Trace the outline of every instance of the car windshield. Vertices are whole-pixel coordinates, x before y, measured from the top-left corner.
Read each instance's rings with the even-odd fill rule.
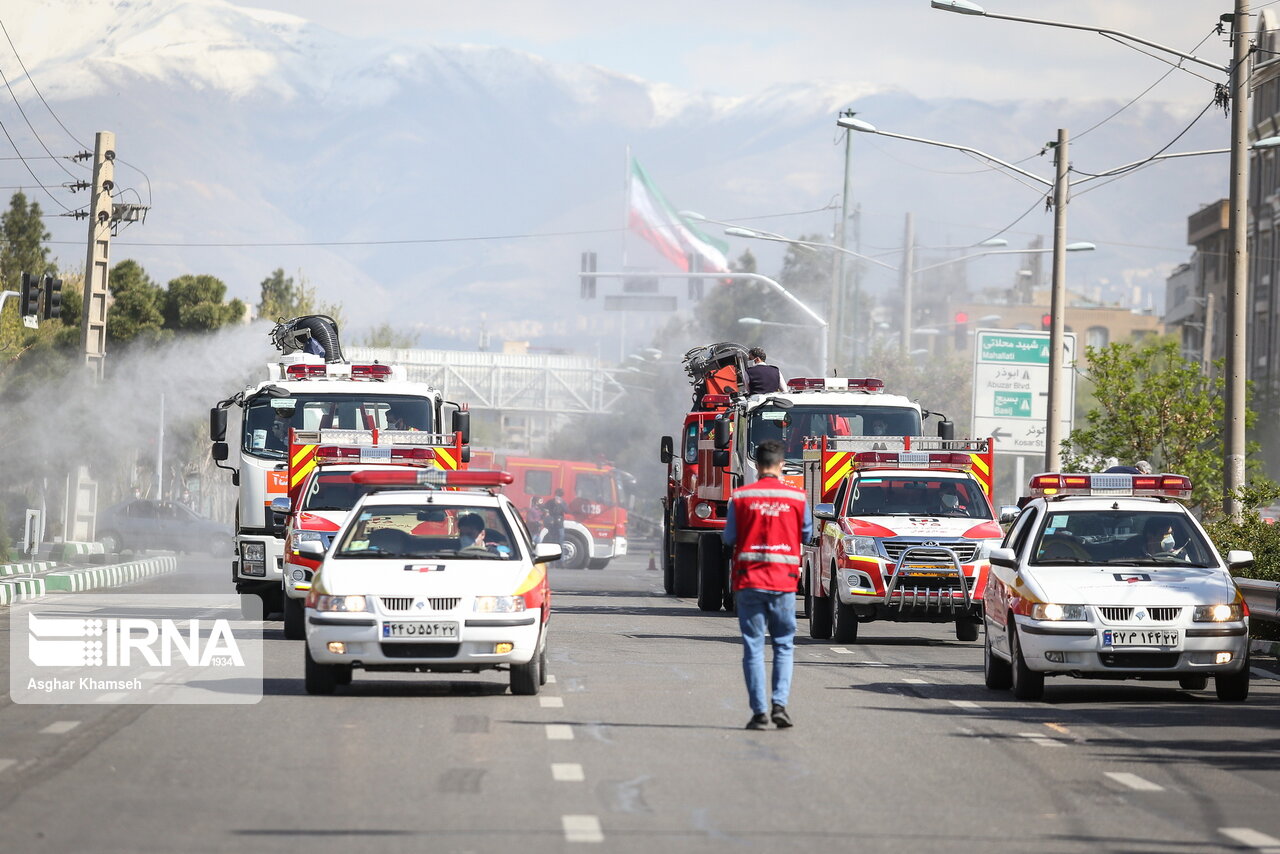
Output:
[[[364,430],[379,429],[393,429],[429,432],[433,430],[432,405],[430,399],[372,393],[362,395],[302,394],[284,398],[274,398],[264,395],[253,399],[246,408],[243,421],[242,447],[245,452],[255,456],[272,459],[283,459],[286,453],[290,427],[301,430],[334,429]]]
[[[446,498],[438,502],[399,505],[385,504],[364,507],[352,521],[334,551],[335,558],[372,558],[478,560],[512,560],[518,557],[511,529],[497,507],[480,507],[452,504]]]
[[[300,500],[300,509],[307,511],[349,511],[361,497],[375,487],[368,485],[362,485],[352,482],[350,472],[322,472],[310,481]]]
[[[1060,509],[1051,506],[1046,516],[1046,522],[1031,552],[1031,563],[1044,565],[1190,566],[1205,567],[1217,565],[1212,547],[1184,513],[1165,510],[1141,511]]]
[[[993,516],[990,504],[977,481],[972,479],[930,477],[923,474],[919,476],[868,476],[857,478],[852,485],[846,516],[923,516],[965,518],[991,520]]]
[[[920,415],[916,410],[902,406],[883,406],[811,405],[798,403],[788,410],[766,405],[758,409],[751,415],[749,456],[754,459],[755,447],[763,441],[773,439],[783,442],[788,463],[798,463],[802,460],[803,440],[807,437],[833,437],[875,435],[892,436],[919,436],[922,430]]]

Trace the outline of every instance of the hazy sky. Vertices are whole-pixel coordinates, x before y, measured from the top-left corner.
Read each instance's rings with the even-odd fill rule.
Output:
[[[1096,34],[960,15],[931,9],[928,0],[732,0],[652,0],[644,4],[570,0],[500,0],[464,3],[439,0],[259,0],[247,4],[303,15],[327,27],[354,35],[393,37],[417,43],[471,42],[522,49],[556,61],[589,63],[682,88],[731,95],[749,95],[775,84],[811,80],[860,81],[896,85],[921,96],[970,97],[986,101],[1042,96],[1088,98],[1133,96],[1155,80],[1168,66]],[[1217,63],[1230,58],[1224,36],[1210,35],[1220,14],[1231,10],[1227,0],[994,0],[984,4],[990,12],[1086,24],[1124,31],[1188,52],[1207,37],[1197,53]],[[1204,82],[1181,73],[1170,76],[1152,95],[1161,99],[1203,103]],[[915,51],[903,52],[904,33],[915,38]]]

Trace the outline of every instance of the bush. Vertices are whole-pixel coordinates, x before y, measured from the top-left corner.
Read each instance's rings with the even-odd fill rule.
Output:
[[[1262,519],[1256,511],[1245,512],[1240,524],[1235,524],[1226,518],[1217,519],[1207,525],[1206,529],[1215,546],[1224,558],[1229,550],[1248,550],[1253,553],[1255,561],[1253,567],[1235,574],[1259,580],[1280,581],[1280,525],[1270,524]]]

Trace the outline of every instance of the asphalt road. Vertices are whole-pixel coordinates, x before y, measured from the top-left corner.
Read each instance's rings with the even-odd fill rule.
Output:
[[[700,614],[692,602],[663,596],[646,554],[616,562],[603,572],[555,570],[549,683],[539,697],[510,696],[505,675],[357,675],[350,689],[331,698],[303,693],[301,643],[284,641],[277,622],[267,625],[265,698],[257,706],[22,706],[0,699],[0,852],[342,851],[539,852],[591,847],[611,851],[837,851],[1150,852],[1280,851],[1280,681],[1257,678],[1248,704],[1221,704],[1208,692],[1187,693],[1156,683],[1050,682],[1045,703],[1025,704],[981,685],[981,643],[956,642],[947,626],[870,624],[858,644],[841,647],[800,637],[791,709],[796,728],[750,733],[734,617]],[[223,562],[183,558],[182,572],[131,587],[140,592],[223,592],[227,583]],[[7,674],[8,615],[0,611],[0,658]]]

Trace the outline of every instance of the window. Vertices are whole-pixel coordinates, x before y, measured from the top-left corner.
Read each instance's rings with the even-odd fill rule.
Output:
[[[1216,564],[1207,542],[1182,513],[1111,510],[1076,511],[1055,508],[1048,511],[1045,525],[1033,553],[1034,563],[1051,565],[1100,564],[1122,566],[1149,566],[1176,565],[1211,566]]]
[[[697,462],[699,422],[695,421],[689,423],[686,427],[684,439],[683,458],[686,463],[692,464]]]
[[[1085,336],[1085,342],[1087,346],[1101,349],[1109,344],[1109,331],[1106,327],[1098,326],[1088,327]]]
[[[552,483],[552,472],[548,470],[537,470],[531,469],[525,471],[524,490],[525,494],[544,496],[549,496],[553,494]]]
[[[334,551],[335,557],[353,559],[387,558],[400,559],[427,559],[440,558],[486,560],[510,560],[518,557],[510,525],[498,508],[455,505],[443,499],[429,503],[408,505],[392,504],[365,505]],[[476,537],[483,534],[482,544]]]
[[[388,408],[394,408],[399,416],[405,420],[407,428],[429,432],[434,429],[431,401],[425,398],[371,394],[356,395],[313,394],[282,398],[258,397],[251,401],[244,412],[241,449],[254,456],[282,460],[286,454],[289,429],[309,430],[330,429],[368,430],[386,427]]]
[[[605,506],[614,504],[612,489],[613,481],[606,473],[594,474],[581,472],[577,474],[575,486],[575,497],[584,501]]]

